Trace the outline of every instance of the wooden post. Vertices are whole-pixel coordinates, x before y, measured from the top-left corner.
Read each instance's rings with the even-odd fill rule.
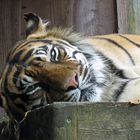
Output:
[[[127,103],[116,103],[118,104],[110,103],[55,103],[41,108],[28,113],[27,117],[23,123],[21,127],[21,136],[20,140],[75,140],[140,140],[140,105],[132,106]],[[6,137],[0,137],[2,140],[6,140]]]
[[[140,9],[140,1],[138,0],[117,0],[117,4],[118,20],[118,32],[121,33],[139,34],[140,34],[140,11],[139,13]]]

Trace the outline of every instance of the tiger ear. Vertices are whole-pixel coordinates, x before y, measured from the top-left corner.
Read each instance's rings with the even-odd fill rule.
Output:
[[[41,35],[45,33],[46,31],[47,26],[50,24],[50,21],[46,20],[42,20],[38,15],[31,13],[26,13],[28,14],[24,14],[24,18],[27,24],[26,29],[26,36],[28,37],[29,35],[33,35],[33,34],[35,35],[40,34],[38,35],[42,34]]]

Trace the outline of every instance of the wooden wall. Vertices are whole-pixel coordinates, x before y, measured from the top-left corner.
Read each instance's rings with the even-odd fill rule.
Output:
[[[15,43],[19,40],[24,38],[25,34],[24,30],[25,28],[25,23],[23,19],[23,14],[29,12],[33,12],[40,15],[41,17],[46,18],[50,20],[52,24],[52,26],[58,26],[69,27],[73,26],[76,31],[81,32],[82,32],[89,35],[104,34],[113,33],[117,32],[117,25],[116,0],[102,0],[104,1],[98,0],[0,0],[0,55],[0,73],[1,73],[4,67],[6,57],[8,53],[10,48],[12,48]]]

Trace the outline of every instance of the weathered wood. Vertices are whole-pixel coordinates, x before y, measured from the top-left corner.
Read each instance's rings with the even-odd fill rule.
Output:
[[[78,2],[77,0],[76,8],[75,17],[75,21],[74,25],[75,25],[77,30],[85,33],[86,34],[91,35],[104,34],[115,33],[117,32],[116,7],[116,1],[114,0],[102,0],[104,1],[98,0],[79,0]]]
[[[128,29],[127,24],[127,1],[125,0],[121,1],[123,0],[117,0],[117,13],[118,17],[117,15],[118,19],[118,32],[121,33],[127,33],[127,27]]]
[[[113,33],[117,31],[116,8],[116,4],[115,0],[103,0],[105,1],[97,0],[48,0],[36,1],[32,0],[24,0],[22,3],[22,13],[25,13],[29,11],[39,14],[41,17],[50,19],[52,26],[57,26],[68,27],[73,26],[76,31],[81,32],[82,32],[89,35]],[[23,20],[22,22],[22,26],[23,32],[25,28],[25,24]]]
[[[3,68],[4,68],[6,57],[8,54],[10,48],[12,48],[16,41],[17,42],[20,38],[20,23],[21,11],[20,13],[21,7],[20,9],[21,4],[21,0],[0,0],[0,32],[0,73],[1,73]]]
[[[118,25],[119,33],[127,33],[136,34],[140,34],[140,19],[139,21],[140,17],[140,1],[138,0],[117,0],[117,4],[118,18]]]
[[[131,106],[127,103],[116,103],[118,104],[110,103],[55,103],[36,110],[28,114],[26,119],[22,125],[21,134],[21,140],[63,140],[106,140],[140,140],[140,105]]]

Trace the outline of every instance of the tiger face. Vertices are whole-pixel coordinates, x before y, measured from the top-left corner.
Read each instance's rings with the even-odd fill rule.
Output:
[[[11,50],[8,56],[5,69],[1,78],[1,82],[0,87],[2,95],[4,106],[9,114],[15,118],[19,121],[21,120],[26,112],[35,108],[46,105],[55,101],[81,101],[81,91],[85,85],[84,79],[86,82],[86,73],[88,70],[88,63],[83,51],[68,41],[67,40],[63,40],[58,37],[54,38],[51,34],[55,35],[53,34],[58,30],[60,33],[61,29],[55,29],[51,32],[44,32],[45,23],[38,17],[35,15],[31,15],[34,17],[38,18],[40,22],[38,26],[39,30],[35,32],[29,31],[31,25],[27,25],[27,29],[28,33],[27,39],[20,42]],[[70,34],[71,30],[66,30],[65,33]],[[25,17],[27,18],[30,15],[30,14]],[[31,18],[27,20],[32,20]]]
[[[81,78],[81,73],[85,68],[85,71],[88,67],[83,68],[86,64],[86,58],[78,48],[72,47],[70,48],[59,42],[59,46],[56,42],[54,43],[49,40],[52,43],[48,44],[42,43],[42,39],[41,42],[41,47],[39,43],[31,45],[30,41],[26,47],[26,45],[15,53],[15,50],[14,52],[10,54],[7,67],[7,71],[6,72],[2,78],[2,84],[3,82],[1,89],[3,89],[3,92],[7,92],[19,95],[29,95],[33,94],[37,91],[42,89],[43,90],[45,89],[46,93],[50,98],[52,103],[54,101],[58,101],[58,97],[55,99],[50,92],[50,91],[59,92],[62,94],[60,99],[59,100],[64,99],[63,94],[65,94],[66,98],[69,98],[69,94],[67,94],[67,92],[73,90],[77,90],[81,87],[82,83],[80,82],[82,77]],[[30,47],[28,51],[30,52],[30,59],[29,59],[25,61],[26,57],[27,57],[25,53],[26,53],[25,49],[29,46],[28,45],[30,45]],[[17,55],[20,51],[20,55],[18,59],[16,60]],[[19,49],[18,48],[23,45],[21,44],[15,49]],[[78,101],[78,99],[71,99],[71,101],[76,100]],[[5,85],[7,85],[7,88],[5,88]],[[7,91],[4,90],[6,89]]]

